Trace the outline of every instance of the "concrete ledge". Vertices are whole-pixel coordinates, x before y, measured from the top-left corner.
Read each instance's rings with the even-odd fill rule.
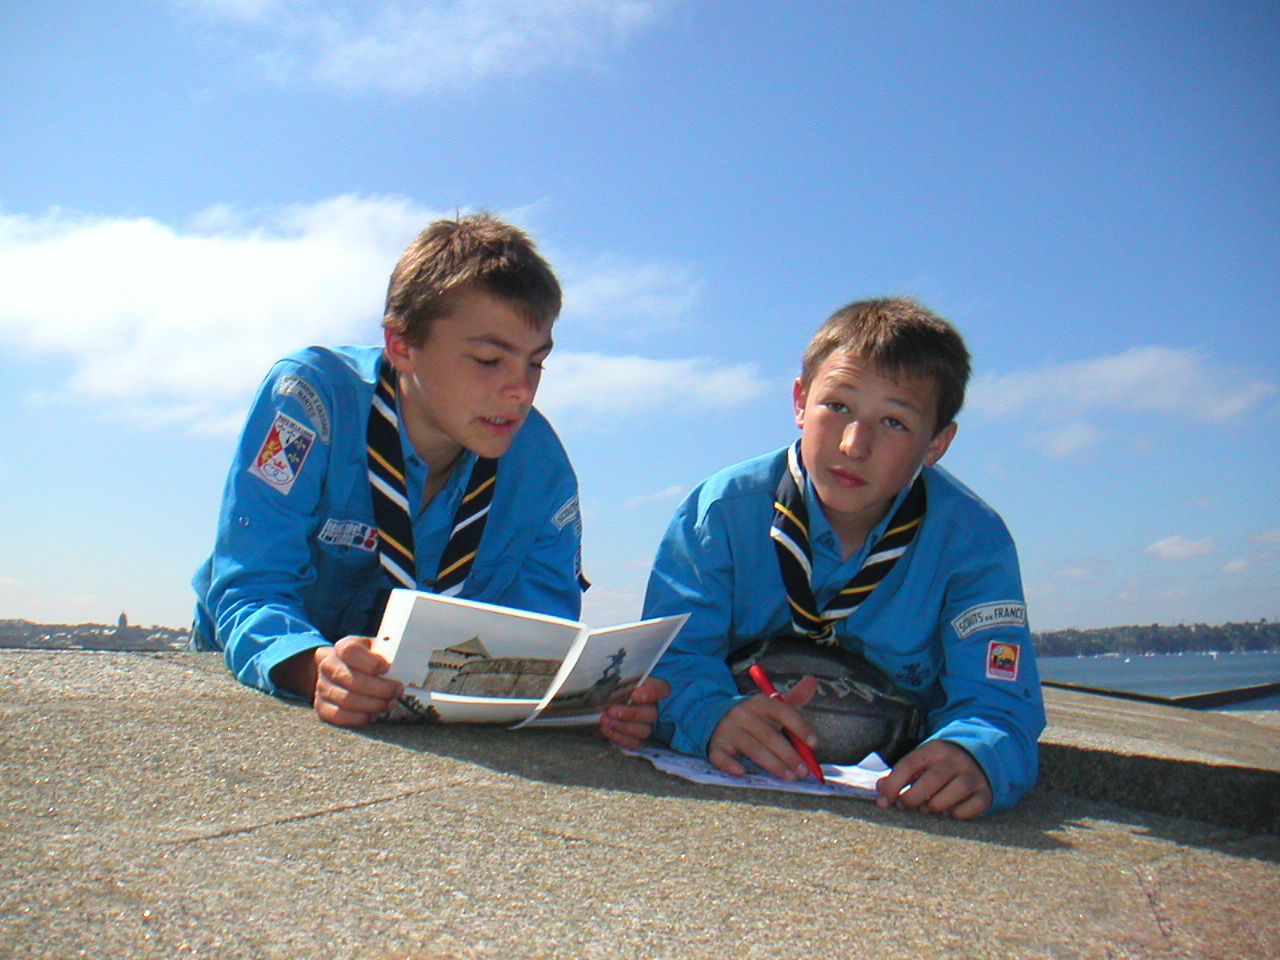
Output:
[[[1225,715],[1046,687],[1045,694],[1049,725],[1041,739],[1041,788],[1172,816],[1184,816],[1235,829],[1280,835],[1280,729]]]
[[[733,960],[862,956],[897,960],[980,958],[1273,958],[1280,955],[1280,837],[1148,813],[1041,787],[1012,811],[967,824],[879,809],[871,803],[695,785],[663,775],[585,732],[415,726],[346,731],[324,725],[310,712],[235,684],[216,655],[0,651],[0,957],[347,958],[354,960],[485,958]],[[1111,730],[1111,708],[1055,704],[1049,745],[1113,754],[1167,725],[1165,716]],[[1223,762],[1197,753],[1200,727],[1193,717],[1173,719],[1181,734],[1162,747],[1170,764]],[[1071,789],[1100,779],[1077,767]],[[1071,742],[1096,736],[1111,747]]]

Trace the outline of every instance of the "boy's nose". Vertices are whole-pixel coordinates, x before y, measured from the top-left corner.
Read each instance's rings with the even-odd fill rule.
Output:
[[[870,448],[870,433],[866,426],[859,420],[854,420],[847,425],[842,433],[840,449],[843,454],[851,459],[861,459],[868,455]]]
[[[536,394],[538,379],[536,371],[527,369],[515,374],[509,381],[505,393],[523,405],[530,404]]]

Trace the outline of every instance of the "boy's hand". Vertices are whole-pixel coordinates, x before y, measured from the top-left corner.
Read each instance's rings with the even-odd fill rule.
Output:
[[[713,765],[732,776],[744,776],[746,769],[736,758],[745,756],[773,775],[791,781],[808,775],[808,769],[784,731],[788,731],[812,747],[817,746],[817,737],[799,713],[799,708],[807,703],[817,690],[817,680],[812,677],[807,677],[778,699],[760,694],[739,703],[728,712],[716,727],[709,744],[708,756]]]
[[[956,744],[940,740],[931,740],[918,747],[899,761],[888,775],[879,780],[877,805],[882,808],[915,809],[961,820],[977,817],[991,807],[993,795],[985,773],[972,755]]]
[[[612,704],[605,709],[601,716],[599,728],[603,736],[615,744],[625,749],[635,749],[649,737],[657,716],[657,702],[670,695],[670,687],[665,681],[651,677],[633,689],[626,703]]]
[[[338,726],[357,726],[366,724],[392,708],[405,689],[401,683],[381,676],[391,666],[384,658],[371,650],[372,638],[347,636],[332,647],[322,647],[312,651],[316,672],[313,705],[320,718]]]

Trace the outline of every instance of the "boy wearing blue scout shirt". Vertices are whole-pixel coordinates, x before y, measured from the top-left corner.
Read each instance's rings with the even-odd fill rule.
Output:
[[[1012,805],[1033,786],[1038,772],[1037,741],[1045,720],[1014,545],[999,515],[937,465],[954,436],[969,371],[969,355],[958,333],[945,321],[908,299],[857,302],[837,312],[813,337],[792,395],[801,439],[789,448],[725,469],[695,489],[678,510],[658,551],[644,604],[644,617],[690,611],[690,618],[652,674],[671,687],[658,706],[654,734],[681,752],[708,757],[721,771],[741,776],[744,756],[781,778],[804,777],[807,769],[784,731],[817,748],[818,740],[799,712],[818,688],[807,676],[779,699],[740,694],[725,659],[754,642],[786,634],[831,643],[867,658],[915,702],[923,714],[923,743],[903,756],[881,782],[879,803],[965,819]],[[634,729],[613,731],[606,719],[604,733],[622,746],[635,746]],[[653,707],[631,707],[640,720],[653,716]]]
[[[580,522],[576,477],[553,429],[532,405],[562,299],[558,281],[525,234],[491,216],[436,221],[409,246],[392,275],[385,309],[383,347],[310,347],[278,362],[257,392],[225,489],[215,550],[193,579],[198,598],[192,641],[196,649],[222,649],[233,673],[247,685],[311,700],[321,719],[340,725],[364,724],[393,708],[403,688],[383,676],[388,664],[369,650],[387,588],[404,585],[574,619],[581,613]]]

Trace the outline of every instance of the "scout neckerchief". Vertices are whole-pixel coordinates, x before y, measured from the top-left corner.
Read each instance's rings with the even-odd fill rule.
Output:
[[[367,429],[367,450],[368,472],[378,532],[378,548],[381,565],[399,585],[417,590],[413,528],[406,491],[404,461],[400,435],[395,373],[385,356],[380,363],[377,383],[370,410]],[[450,597],[460,592],[475,558],[494,493],[498,463],[496,459],[477,458],[473,464],[462,501],[454,517],[451,533],[441,558],[436,579],[428,588]]]
[[[856,574],[823,611],[819,611],[811,585],[812,570],[808,512],[804,496],[806,476],[798,441],[788,449],[788,462],[775,494],[775,511],[770,533],[774,543],[791,611],[793,631],[820,644],[836,645],[833,624],[853,612],[888,574],[914,538],[925,514],[927,498],[923,476],[918,476],[890,521],[887,530]]]

